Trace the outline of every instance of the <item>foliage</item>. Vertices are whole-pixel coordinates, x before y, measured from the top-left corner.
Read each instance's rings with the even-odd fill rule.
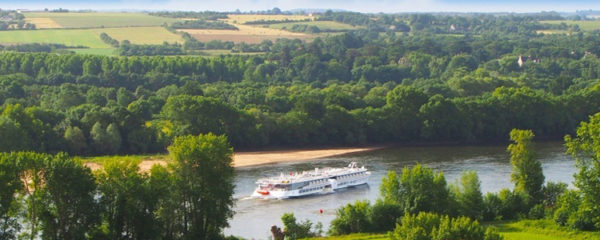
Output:
[[[357,201],[353,204],[348,204],[338,209],[336,213],[336,218],[331,222],[331,226],[329,232],[332,235],[342,235],[352,233],[370,232],[371,224],[369,217],[371,214],[370,202],[366,201]]]
[[[569,224],[570,226],[578,229],[591,230],[595,230],[600,229],[600,198],[598,194],[600,190],[600,140],[598,137],[598,132],[600,128],[600,114],[591,115],[589,122],[582,122],[577,131],[577,136],[574,138],[568,135],[565,138],[567,148],[567,153],[572,154],[576,159],[576,165],[579,171],[575,175],[575,185],[581,192],[581,202],[576,212],[571,211],[569,218],[576,218],[577,221]],[[572,209],[573,205],[566,208]],[[574,198],[574,196],[569,197]],[[566,204],[571,205],[571,203]]]
[[[528,198],[528,204],[535,205],[542,199],[544,178],[540,162],[538,161],[532,148],[532,140],[534,136],[532,131],[513,129],[510,134],[511,141],[515,142],[508,146],[508,150],[511,155],[511,162],[513,166],[513,171],[511,174],[511,179],[515,184],[515,191],[526,194]]]
[[[281,219],[284,225],[284,229],[285,239],[289,239],[292,240],[304,238],[313,237],[320,235],[318,232],[319,230],[318,228],[316,233],[311,231],[312,226],[312,222],[308,220],[300,223],[297,223],[293,213],[287,213],[282,215]]]
[[[433,240],[452,239],[482,239],[487,240],[498,239],[502,239],[499,234],[492,229],[481,226],[478,221],[465,217],[452,218],[446,215],[439,215],[434,213],[420,212],[419,214],[413,215],[408,213],[402,218],[401,222],[391,234],[391,239],[404,240],[425,240],[429,239]]]
[[[42,238],[47,239],[84,239],[99,222],[99,209],[95,199],[96,189],[96,184],[95,179],[89,168],[85,167],[78,161],[63,154],[59,154],[52,158],[46,159],[43,180],[45,184],[44,188],[35,191],[40,191],[43,199],[44,206],[40,211],[42,234]]]
[[[172,168],[175,180],[175,195],[178,203],[173,210],[178,213],[178,218],[171,220],[177,222],[181,239],[215,239],[220,237],[222,227],[228,226],[227,219],[232,216],[233,195],[233,176],[232,157],[233,151],[225,136],[218,136],[210,133],[196,136],[184,136],[175,138],[173,145],[168,148],[174,162]]]
[[[480,182],[476,172],[472,171],[468,171],[462,173],[460,180],[457,180],[456,184],[451,186],[451,193],[456,200],[458,204],[457,208],[459,215],[469,217],[473,219],[483,220],[484,202],[480,187]]]
[[[434,173],[432,169],[431,169],[418,164],[411,168],[405,167],[402,172],[400,180],[400,189],[399,194],[400,203],[405,213],[409,213],[416,214],[420,212],[426,212],[445,213],[448,211],[449,197],[449,193],[446,185],[446,181],[443,173]]]
[[[16,235],[20,229],[20,225],[18,224],[17,217],[18,211],[20,206],[16,198],[16,193],[22,191],[23,185],[19,177],[20,170],[16,160],[17,160],[14,153],[2,153],[0,156],[0,239],[16,239]]]

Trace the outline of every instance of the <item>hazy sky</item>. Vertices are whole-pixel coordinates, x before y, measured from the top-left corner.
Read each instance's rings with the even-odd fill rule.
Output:
[[[527,12],[550,11],[569,11],[593,9],[600,9],[600,0],[0,0],[0,8],[9,8],[13,9],[20,8],[32,9],[55,8],[61,7],[71,9],[113,9],[164,10],[191,10],[198,11],[207,10],[230,11],[238,9],[243,11],[252,10],[264,10],[278,7],[283,10],[303,8],[324,9],[341,9],[364,12],[436,12],[441,11],[464,12]]]

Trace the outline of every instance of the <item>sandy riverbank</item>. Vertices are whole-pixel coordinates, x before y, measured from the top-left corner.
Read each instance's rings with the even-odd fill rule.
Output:
[[[362,148],[341,148],[319,149],[288,150],[266,151],[244,152],[235,152],[233,158],[233,163],[234,167],[243,167],[267,164],[286,162],[303,161],[341,155],[375,150],[382,147],[364,147]],[[158,164],[165,166],[167,164],[167,160],[157,160],[152,158],[143,160],[140,164],[140,171],[149,171],[153,165]],[[84,164],[94,170],[101,168],[102,166],[97,163],[89,162]]]

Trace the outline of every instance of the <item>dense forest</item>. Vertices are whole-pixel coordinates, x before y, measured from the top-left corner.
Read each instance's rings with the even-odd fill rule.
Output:
[[[212,132],[227,135],[234,146],[240,148],[258,148],[268,146],[343,145],[415,142],[469,142],[504,141],[511,128],[533,129],[541,138],[557,138],[573,132],[578,123],[600,109],[598,78],[600,73],[598,39],[594,33],[530,36],[490,34],[473,36],[419,34],[394,36],[383,35],[373,36],[367,32],[352,32],[306,43],[298,40],[281,40],[263,45],[270,51],[263,55],[249,56],[191,57],[110,57],[72,54],[62,55],[42,53],[1,53],[0,58],[0,100],[3,104],[0,128],[3,136],[8,136],[0,146],[1,150],[67,151],[74,154],[140,153],[162,152],[175,136]]]

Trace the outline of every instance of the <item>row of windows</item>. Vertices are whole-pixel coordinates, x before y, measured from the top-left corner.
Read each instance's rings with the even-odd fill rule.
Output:
[[[343,182],[338,184],[338,186],[342,186],[352,183],[353,184],[357,182],[357,180],[352,180],[354,181]]]
[[[306,189],[302,189],[298,192],[302,193],[309,192],[322,189],[325,187],[314,187],[312,188]]]
[[[321,184],[326,183],[326,180],[325,179],[322,179],[318,180],[314,180],[309,182],[309,184]]]
[[[348,174],[340,176],[338,177],[340,178],[344,178],[358,176],[363,174],[363,172],[359,173],[356,173]]]

